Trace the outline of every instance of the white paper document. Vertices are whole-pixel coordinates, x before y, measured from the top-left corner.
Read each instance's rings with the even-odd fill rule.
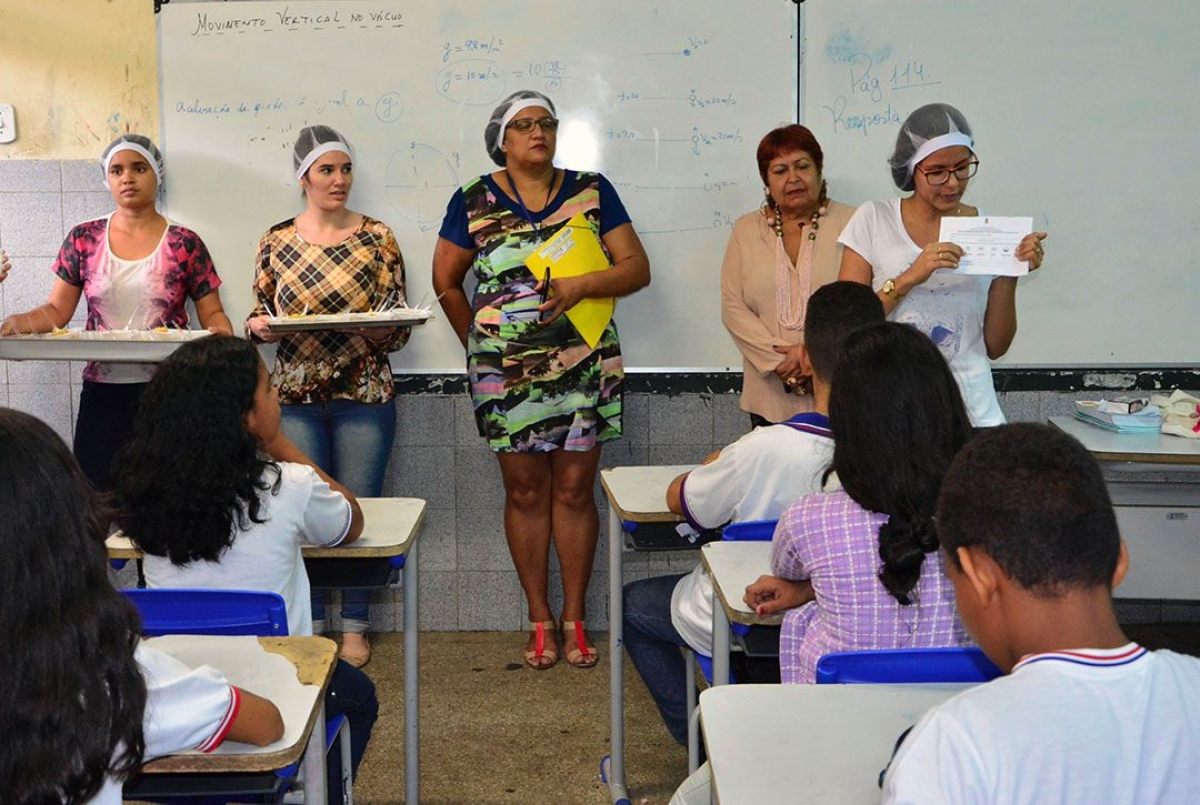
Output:
[[[939,241],[956,243],[964,250],[956,273],[965,274],[1010,276],[1020,276],[1028,273],[1029,269],[1027,262],[1018,261],[1015,255],[1021,240],[1032,232],[1032,217],[1011,217],[982,216],[978,217],[942,217]]]

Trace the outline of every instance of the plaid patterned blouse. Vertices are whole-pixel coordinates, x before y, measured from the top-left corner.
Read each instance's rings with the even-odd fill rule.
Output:
[[[404,264],[393,232],[383,222],[364,216],[359,229],[339,244],[327,246],[308,243],[297,233],[294,218],[275,225],[261,239],[256,260],[255,290],[257,303],[250,316],[311,313],[320,314],[359,312],[402,304],[405,300]],[[317,331],[288,334],[280,340],[271,377],[283,404],[300,404],[345,399],[374,404],[392,401],[395,395],[388,354],[402,347],[408,340],[411,328],[398,328],[392,337],[376,345],[362,335],[332,331]]]
[[[953,585],[945,574],[940,550],[925,556],[917,586],[910,594],[913,604],[903,607],[889,594],[877,576],[881,568],[877,533],[887,516],[862,509],[845,491],[806,496],[786,509],[772,541],[771,572],[786,579],[811,579],[817,600],[786,612],[781,635],[780,658],[782,683],[815,683],[817,661],[825,654],[842,651],[960,646],[972,643],[956,613]]]

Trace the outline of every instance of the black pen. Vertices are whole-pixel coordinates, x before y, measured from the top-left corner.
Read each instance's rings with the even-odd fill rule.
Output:
[[[542,289],[540,295],[539,308],[547,302],[549,296],[551,275],[549,266],[545,270],[542,282]],[[539,323],[544,318],[544,311],[539,309]]]

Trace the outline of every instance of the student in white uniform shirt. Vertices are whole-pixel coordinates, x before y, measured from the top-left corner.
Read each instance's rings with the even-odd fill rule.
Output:
[[[119,804],[122,782],[147,759],[186,750],[212,751],[226,739],[265,746],[283,736],[283,724],[278,710],[270,701],[232,686],[208,665],[194,670],[140,643],[137,611],[109,584],[104,540],[107,520],[67,446],[47,425],[25,413],[0,408],[0,548],[6,559],[0,563],[0,628],[10,641],[0,658],[0,730],[6,746],[0,753],[0,799],[13,805],[50,802]]]
[[[1149,651],[1126,638],[1116,619],[1110,594],[1123,577],[1129,561],[1099,467],[1079,441],[1047,426],[1020,423],[983,433],[959,453],[944,481],[937,511],[938,530],[963,622],[986,654],[1009,675],[967,690],[925,714],[900,747],[884,781],[884,803],[1111,803],[1196,803],[1200,779],[1200,660],[1165,650]]]
[[[144,553],[147,585],[154,588],[252,589],[278,592],[285,600],[290,635],[312,635],[310,587],[301,552],[301,545],[337,546],[355,541],[363,529],[363,514],[353,494],[310,462],[280,430],[280,405],[265,366],[252,343],[229,336],[211,336],[185,344],[162,363],[143,396],[132,440],[118,458],[123,471],[117,483],[120,527]],[[373,683],[362,671],[339,659],[334,669],[326,697],[326,717],[345,714],[350,724],[352,765],[355,775],[378,716],[378,701]],[[330,791],[337,791],[340,783],[340,756],[332,752],[329,763]]]
[[[829,386],[840,343],[847,334],[861,325],[884,321],[881,305],[872,292],[856,283],[836,282],[818,289],[809,299],[804,327],[803,358],[813,377],[814,411],[799,414],[782,423],[756,429],[711,457],[703,466],[674,480],[666,494],[669,509],[684,516],[695,530],[715,529],[729,522],[778,519],[788,505],[804,495],[822,491],[834,449],[828,422]],[[623,639],[625,647],[655,701],[671,734],[682,746],[687,744],[686,668],[680,648],[687,646],[704,655],[712,655],[712,581],[700,564],[690,574],[658,577],[631,582],[624,587]]]

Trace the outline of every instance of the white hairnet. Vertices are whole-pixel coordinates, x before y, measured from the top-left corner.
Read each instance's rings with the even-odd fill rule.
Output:
[[[506,127],[516,113],[532,106],[540,106],[549,110],[552,116],[556,116],[555,107],[548,97],[536,91],[530,90],[518,90],[507,97],[495,108],[485,129],[485,144],[489,155],[495,164],[502,166],[506,165],[506,156],[501,149]]]
[[[353,150],[346,139],[333,128],[321,124],[303,128],[296,141],[293,152],[293,160],[296,180],[298,181],[303,177],[314,162],[324,154],[334,151],[343,152],[352,159],[354,158]]]
[[[162,188],[165,172],[165,167],[162,154],[155,144],[147,137],[137,134],[126,134],[120,136],[107,146],[101,157],[102,166],[106,177],[113,157],[121,151],[133,151],[144,157],[151,167],[155,175],[158,189]]]
[[[974,150],[974,143],[970,126],[961,112],[948,104],[932,103],[921,107],[912,112],[901,126],[893,155],[888,160],[894,181],[898,188],[904,191],[914,190],[913,173],[915,165],[937,150],[953,146],[962,145]]]

